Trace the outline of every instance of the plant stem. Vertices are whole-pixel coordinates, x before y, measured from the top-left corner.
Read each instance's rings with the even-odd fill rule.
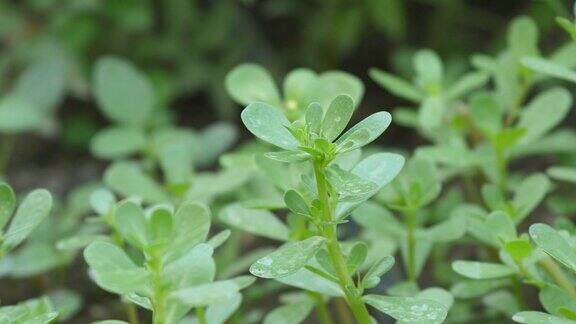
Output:
[[[310,292],[309,294],[315,302],[316,306],[316,310],[317,316],[321,324],[332,324],[332,320],[330,316],[325,302],[321,294],[313,292]]]
[[[330,203],[328,192],[328,186],[322,168],[321,162],[315,160],[314,169],[318,193],[322,208],[322,220],[324,223],[321,230],[323,235],[327,240],[327,246],[330,258],[338,278],[340,286],[345,294],[347,302],[358,324],[371,324],[371,317],[351,276],[348,270],[345,258],[339,246],[337,235],[337,226],[333,222],[333,209]]]
[[[546,255],[544,258],[540,259],[538,263],[559,286],[565,290],[573,299],[576,299],[576,290],[570,279],[566,275],[564,272],[553,259]]]
[[[126,306],[125,307],[128,319],[128,322],[131,324],[139,324],[139,319],[137,310],[136,305],[130,302],[126,302]]]
[[[207,323],[206,316],[205,308],[203,307],[200,307],[196,308],[196,314],[198,321],[199,324],[205,324]]]
[[[416,240],[415,236],[416,224],[416,213],[414,209],[410,209],[405,211],[406,224],[407,232],[407,274],[408,280],[412,283],[416,283],[417,279],[416,270]]]
[[[155,255],[152,255],[148,262],[148,265],[151,270],[152,274],[153,292],[152,300],[153,308],[153,324],[165,324],[165,314],[166,296],[162,278],[162,272],[163,266],[161,258]]]

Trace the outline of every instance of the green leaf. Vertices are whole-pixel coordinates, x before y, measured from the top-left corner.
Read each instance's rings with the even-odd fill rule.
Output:
[[[339,195],[338,200],[342,202],[350,202],[365,201],[379,190],[377,184],[371,181],[360,177],[351,172],[343,170],[337,166],[334,165],[326,169],[326,178]]]
[[[507,278],[499,279],[472,280],[470,280],[459,282],[451,288],[451,292],[456,298],[463,299],[467,299],[476,298],[484,295],[499,288],[506,286],[510,284],[510,280]]]
[[[430,50],[419,50],[414,56],[414,66],[417,77],[416,79],[418,84],[430,95],[438,95],[442,86],[444,75],[444,70],[442,62],[439,56],[434,52]]]
[[[119,231],[123,238],[135,247],[142,248],[146,246],[148,241],[147,232],[147,226],[146,219],[144,215],[144,212],[140,206],[131,201],[126,201],[119,204],[119,206],[115,209],[114,218],[116,229]]]
[[[227,300],[217,304],[211,305],[207,308],[206,315],[206,319],[207,323],[212,324],[224,324],[235,312],[240,306],[242,301],[242,296],[239,292],[231,298]]]
[[[502,264],[490,263],[479,262],[473,261],[456,261],[452,263],[452,269],[457,273],[465,277],[473,279],[492,279],[510,276],[516,273],[516,270]]]
[[[8,184],[0,182],[0,235],[2,232],[2,228],[6,225],[14,211],[16,207],[16,198],[14,193],[12,189]]]
[[[322,134],[323,138],[330,142],[337,138],[342,132],[345,129],[351,118],[354,110],[354,104],[352,98],[347,95],[339,95],[331,102],[321,124],[322,128]]]
[[[333,297],[343,297],[344,294],[338,284],[306,269],[305,267],[292,274],[281,278],[276,278],[277,281],[303,290],[310,291]]]
[[[380,277],[386,273],[392,268],[395,263],[395,260],[393,256],[386,256],[380,260],[376,261],[369,269],[364,276],[362,283],[363,287],[368,289],[376,287],[380,281]]]
[[[152,178],[144,173],[136,164],[129,162],[116,162],[106,170],[104,176],[104,182],[112,189],[122,195],[129,197],[138,197],[149,203],[161,203],[170,201],[170,198],[160,185],[155,182]]]
[[[562,310],[567,309],[572,311],[576,310],[576,302],[564,289],[554,285],[548,285],[540,289],[539,296],[540,302],[546,311],[554,315],[562,316]]]
[[[207,306],[224,302],[234,297],[240,289],[239,285],[233,280],[224,280],[202,284],[196,286],[185,288],[172,292],[169,297],[176,299],[188,306],[195,307],[200,307]]]
[[[339,153],[347,152],[366,145],[373,141],[381,135],[391,123],[391,115],[387,112],[382,111],[371,115],[352,127],[336,140],[337,149]]]
[[[284,245],[272,253],[256,261],[250,268],[250,272],[257,277],[266,278],[279,278],[287,276],[296,272],[305,266],[309,259],[313,257],[324,244],[325,239],[321,237],[315,236],[302,241],[291,242]]]
[[[486,135],[490,136],[499,132],[502,128],[502,113],[500,105],[495,96],[490,93],[481,93],[474,94],[472,97],[469,104],[471,116],[476,126]]]
[[[411,297],[396,297],[376,295],[365,295],[362,299],[371,306],[401,322],[416,324],[420,324],[442,323],[446,317],[448,310],[441,304],[436,301]]]
[[[446,105],[444,101],[441,97],[436,96],[432,96],[425,99],[422,104],[419,111],[418,116],[418,122],[421,127],[426,130],[430,131],[438,128],[442,126]]]
[[[279,93],[274,81],[266,69],[259,65],[249,63],[240,65],[230,71],[226,77],[225,84],[227,90],[231,97],[237,102],[243,105],[248,105],[257,102],[262,102],[279,108],[281,101]]]
[[[104,241],[95,241],[88,246],[84,251],[84,258],[93,271],[94,277],[99,286],[110,291],[121,294],[133,292],[146,292],[149,284],[149,274],[147,270],[136,265],[128,256],[124,251],[115,245]]]
[[[173,235],[174,231],[174,219],[172,211],[169,207],[165,206],[156,206],[147,212],[149,216],[146,226],[146,236],[151,243],[156,244],[161,243],[165,243],[172,240]]]
[[[287,304],[276,308],[269,312],[264,319],[263,324],[298,324],[304,321],[309,315],[314,307],[314,303],[310,300],[306,300],[304,301],[298,301]]]
[[[560,235],[561,234],[547,224],[535,224],[530,227],[529,232],[531,237],[538,246],[545,252],[551,256],[556,260],[574,272],[576,272],[576,251],[565,238]]]
[[[294,190],[288,190],[284,195],[284,201],[287,207],[293,212],[297,214],[304,215],[310,215],[310,211],[308,206],[306,202],[302,196],[298,192]]]
[[[569,182],[576,183],[576,168],[566,167],[552,167],[547,170],[547,174],[551,177],[556,180]]]
[[[194,170],[193,169],[195,158],[193,149],[188,141],[173,141],[162,146],[158,153],[160,165],[164,173],[165,182],[172,187],[182,185],[187,189],[188,188],[193,177]]]
[[[9,133],[15,133],[29,131],[33,130],[39,127],[39,126],[45,117],[39,109],[23,99],[11,96],[0,99],[0,132]]]
[[[22,76],[18,79],[14,87],[11,92],[11,94],[28,102],[45,115],[56,107],[62,100],[64,96],[66,88],[66,78],[67,74],[65,62],[60,58],[54,57],[44,57],[36,61],[26,69]]]
[[[524,136],[520,139],[520,143],[530,143],[540,138],[564,120],[570,109],[572,102],[572,98],[569,92],[562,88],[553,88],[539,95],[534,99],[522,110],[518,124],[518,127],[525,129]]]
[[[369,71],[369,74],[372,79],[382,87],[389,91],[393,94],[397,96],[414,102],[418,102],[422,101],[424,97],[421,91],[415,87],[407,81],[398,77],[394,75],[372,67]]]
[[[505,247],[506,252],[517,262],[520,262],[531,254],[533,250],[531,244],[526,240],[522,239],[518,239],[512,241],[506,242]]]
[[[202,154],[198,154],[194,157],[197,166],[208,166],[216,160],[234,144],[238,136],[236,127],[233,124],[225,122],[217,122],[207,127],[201,131],[199,140],[203,145],[202,150]]]
[[[529,17],[524,16],[514,19],[509,28],[507,36],[509,45],[515,57],[519,59],[525,56],[539,56],[538,43],[538,29],[533,20]]]
[[[163,275],[167,282],[169,282],[174,289],[185,288],[202,284],[208,283],[213,281],[215,277],[216,265],[213,259],[213,249],[209,244],[202,243],[195,246],[181,257],[167,264],[164,269]]]
[[[4,237],[3,247],[7,250],[11,250],[17,246],[29,236],[34,230],[50,213],[52,206],[52,195],[46,190],[40,188],[29,193],[19,206],[14,217],[9,226]]]
[[[95,97],[102,112],[111,120],[118,123],[135,126],[143,126],[148,122],[156,105],[153,88],[148,79],[133,66],[128,62],[122,59],[114,57],[106,57],[99,60],[96,64],[93,81]]]
[[[574,321],[569,320],[564,318],[557,317],[552,315],[541,312],[533,311],[524,311],[515,314],[512,319],[516,322],[526,324],[574,324]]]
[[[250,132],[262,140],[284,149],[289,150],[296,150],[299,145],[298,141],[293,136],[287,128],[291,125],[286,118],[281,112],[269,105],[262,103],[252,103],[242,111],[241,116],[243,122]]]
[[[483,86],[488,82],[489,78],[489,74],[482,72],[470,72],[458,79],[458,81],[449,88],[446,93],[446,97],[450,100],[454,100],[460,98],[464,96],[468,93]]]
[[[357,242],[351,249],[348,255],[346,260],[348,269],[351,274],[355,273],[358,268],[360,268],[366,259],[368,252],[368,248],[366,244],[362,242]]]
[[[223,208],[219,215],[219,219],[228,225],[235,227],[253,234],[281,241],[288,241],[290,231],[288,227],[282,222],[272,213],[266,210],[249,209],[242,207],[240,203],[235,203]]]
[[[369,191],[362,197],[366,199],[360,199],[353,201],[339,203],[336,209],[336,213],[339,218],[345,216],[354,208],[367,199],[375,194],[394,179],[401,172],[405,160],[401,155],[392,153],[377,153],[367,157],[361,161],[352,169],[351,173],[366,181],[369,181],[375,184],[374,190]]]
[[[211,220],[210,210],[205,205],[194,202],[186,202],[179,207],[174,216],[176,232],[172,240],[172,246],[170,250],[174,256],[180,256],[188,252],[188,250],[197,244],[205,241],[210,230]]]
[[[526,57],[521,60],[522,64],[531,69],[537,72],[555,77],[557,78],[576,83],[576,72],[575,72],[564,66],[542,58],[534,57]]]
[[[117,159],[141,152],[146,148],[147,142],[146,136],[143,130],[138,128],[120,127],[110,127],[98,132],[93,138],[90,145],[91,152],[97,157],[109,159]]]
[[[356,107],[359,104],[362,98],[364,91],[364,87],[361,80],[352,74],[340,71],[328,71],[319,75],[316,87],[314,89],[314,98],[311,100],[320,103],[322,107],[327,107],[332,100],[339,95],[345,94],[351,97]]]
[[[313,92],[318,80],[318,75],[313,71],[308,69],[300,68],[288,73],[284,79],[283,86],[283,91],[285,98],[285,104],[288,109],[293,109],[297,111],[304,108],[306,104],[308,104],[314,92]]]
[[[305,116],[305,121],[308,128],[309,132],[319,135],[321,130],[322,125],[323,113],[323,109],[321,105],[317,103],[311,103],[307,108]]]
[[[544,174],[536,173],[524,179],[516,188],[512,202],[515,211],[514,220],[518,223],[530,214],[540,203],[543,200],[550,189],[551,185],[550,181]]]

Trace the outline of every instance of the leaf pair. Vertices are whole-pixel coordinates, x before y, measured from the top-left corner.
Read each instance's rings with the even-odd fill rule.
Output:
[[[16,198],[10,186],[4,183],[0,183],[0,256],[15,248],[25,240],[50,213],[52,206],[52,198],[49,192],[42,189],[38,189],[33,191],[27,195],[17,208]],[[2,233],[2,228],[9,222],[9,226]],[[11,222],[10,219],[15,210],[16,210]]]

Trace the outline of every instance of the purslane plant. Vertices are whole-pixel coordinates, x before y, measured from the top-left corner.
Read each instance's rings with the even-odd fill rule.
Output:
[[[100,287],[120,295],[128,301],[153,312],[153,323],[175,323],[186,317],[191,310],[196,309],[196,318],[199,323],[222,323],[233,313],[241,301],[240,290],[252,283],[253,279],[247,276],[224,280],[215,281],[216,269],[212,255],[214,249],[221,245],[230,234],[226,230],[207,240],[211,221],[210,211],[203,205],[196,203],[183,203],[176,209],[169,205],[154,205],[144,210],[136,201],[126,200],[111,206],[110,216],[113,220],[113,227],[120,237],[115,240],[122,245],[100,240],[93,241],[84,251],[84,257],[89,265],[92,277]],[[128,244],[122,248],[123,242]]]
[[[370,198],[395,177],[402,167],[404,159],[400,155],[387,153],[375,154],[365,158],[349,171],[343,169],[334,162],[338,156],[365,146],[380,136],[392,121],[388,112],[379,112],[368,117],[341,135],[351,118],[354,108],[353,99],[346,95],[340,95],[331,101],[328,108],[314,102],[308,106],[304,118],[290,123],[283,113],[272,106],[259,102],[250,104],[242,113],[242,121],[255,136],[284,150],[265,154],[267,158],[288,163],[311,163],[311,173],[303,176],[302,191],[288,190],[284,196],[285,204],[296,216],[307,218],[310,233],[302,239],[290,242],[252,264],[249,271],[256,276],[281,280],[300,271],[310,271],[330,281],[337,283],[358,323],[371,323],[371,317],[367,310],[366,303],[399,320],[440,322],[446,317],[447,309],[443,304],[425,298],[397,297],[364,294],[365,290],[379,281],[379,276],[391,267],[389,257],[376,261],[362,278],[358,272],[366,258],[366,247],[360,243],[345,254],[340,242],[337,229],[339,224],[344,223],[353,209]],[[314,256],[323,263],[318,266],[309,263]],[[325,256],[318,259],[319,253]]]

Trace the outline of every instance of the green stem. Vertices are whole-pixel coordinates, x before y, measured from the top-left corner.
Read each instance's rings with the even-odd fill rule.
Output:
[[[358,324],[371,324],[371,317],[351,276],[348,270],[345,258],[340,248],[338,241],[336,224],[333,223],[333,209],[330,203],[330,199],[328,193],[328,186],[322,168],[321,162],[316,161],[314,164],[314,169],[318,193],[322,208],[322,220],[324,224],[321,229],[323,235],[327,240],[327,246],[330,258],[338,278],[340,287],[345,294],[347,302]]]
[[[126,302],[126,306],[125,307],[128,319],[128,322],[131,324],[139,324],[139,319],[137,310],[136,305],[130,302]]]
[[[499,187],[503,195],[506,196],[507,190],[507,160],[505,154],[501,149],[495,148],[496,152],[497,167],[498,171]]]
[[[416,270],[416,240],[415,236],[416,224],[416,211],[411,209],[405,212],[406,225],[407,231],[407,274],[408,280],[412,283],[416,283],[417,279]]]
[[[196,314],[198,321],[199,324],[205,324],[207,323],[206,316],[206,312],[204,307],[200,307],[196,308]]]
[[[540,259],[538,263],[548,274],[556,283],[560,287],[564,289],[573,299],[576,299],[576,290],[570,279],[566,275],[562,269],[558,265],[555,261],[548,256],[543,257],[545,258]]]
[[[157,256],[153,255],[148,262],[148,266],[152,273],[153,293],[152,297],[153,311],[153,324],[165,324],[165,317],[166,295],[163,283],[162,274],[163,266],[161,258]]]
[[[317,316],[321,324],[332,324],[332,320],[329,313],[325,302],[324,299],[321,294],[313,292],[310,292],[309,294],[315,302],[316,306],[316,310]]]

